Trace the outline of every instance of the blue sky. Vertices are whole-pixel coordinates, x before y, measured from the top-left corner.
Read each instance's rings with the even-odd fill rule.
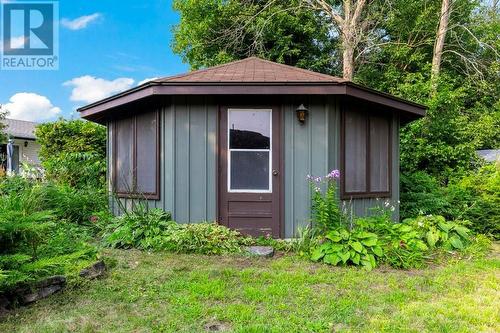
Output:
[[[172,28],[179,20],[178,14],[172,10],[171,0],[151,0],[145,1],[123,0],[59,0],[59,70],[51,71],[12,71],[0,70],[0,103],[12,112],[11,117],[37,121],[53,120],[60,116],[68,118],[77,116],[74,111],[78,107],[105,96],[136,85],[145,79],[171,75],[187,71],[189,66],[182,63],[181,59],[171,51],[172,35]]]

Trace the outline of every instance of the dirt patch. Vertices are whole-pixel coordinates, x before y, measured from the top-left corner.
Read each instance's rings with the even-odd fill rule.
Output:
[[[226,332],[231,330],[231,326],[229,323],[218,321],[209,321],[204,327],[205,331],[208,332]]]

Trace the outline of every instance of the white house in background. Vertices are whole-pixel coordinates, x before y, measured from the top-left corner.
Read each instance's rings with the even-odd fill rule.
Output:
[[[39,167],[40,163],[39,156],[40,145],[36,142],[35,127],[39,124],[33,122],[11,119],[5,119],[1,121],[5,126],[3,131],[9,139],[13,140],[14,149],[13,160],[13,171],[17,173],[20,171],[20,166],[24,163]],[[0,172],[7,170],[7,142],[2,142],[0,145]]]

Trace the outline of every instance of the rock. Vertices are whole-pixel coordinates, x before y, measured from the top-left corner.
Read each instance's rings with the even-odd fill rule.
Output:
[[[274,248],[269,246],[250,246],[245,248],[245,249],[249,254],[253,256],[264,257],[269,258],[274,256]]]
[[[103,276],[106,271],[106,266],[104,262],[103,261],[99,261],[91,266],[82,270],[79,275],[84,278],[90,279],[94,279]]]
[[[66,278],[63,276],[53,276],[37,283],[33,288],[27,289],[21,289],[16,292],[18,294],[18,298],[21,304],[26,305],[47,297],[61,290],[65,287],[66,283]]]

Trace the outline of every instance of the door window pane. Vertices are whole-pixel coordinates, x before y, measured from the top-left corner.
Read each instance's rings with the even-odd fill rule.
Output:
[[[230,190],[261,190],[265,191],[269,190],[269,177],[270,173],[269,166],[269,152],[257,151],[232,151],[230,154]]]
[[[270,140],[271,128],[270,130],[271,112],[268,110],[233,110],[228,111],[228,121],[230,137],[229,148],[232,149],[270,149]]]

